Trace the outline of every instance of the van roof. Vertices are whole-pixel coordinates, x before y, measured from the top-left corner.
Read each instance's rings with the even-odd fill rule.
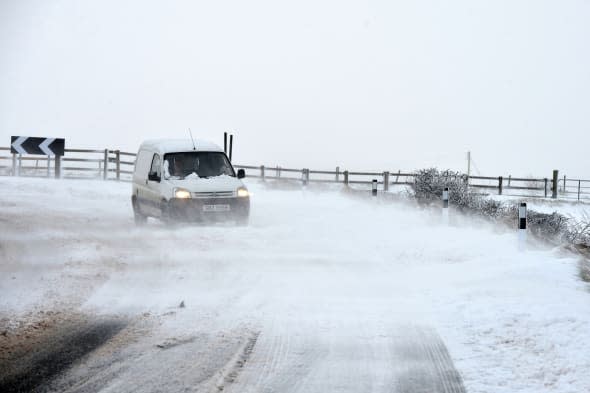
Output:
[[[157,139],[153,140],[147,140],[142,143],[139,150],[145,149],[163,154],[177,152],[185,152],[194,151],[193,144],[190,139]],[[196,151],[206,151],[223,152],[223,149],[214,143],[205,140],[195,139],[195,143]]]

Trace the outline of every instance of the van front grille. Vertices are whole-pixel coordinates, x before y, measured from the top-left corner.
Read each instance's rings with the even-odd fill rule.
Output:
[[[193,193],[193,197],[196,198],[223,198],[234,197],[235,195],[236,194],[232,191],[223,191],[221,192],[197,192]]]

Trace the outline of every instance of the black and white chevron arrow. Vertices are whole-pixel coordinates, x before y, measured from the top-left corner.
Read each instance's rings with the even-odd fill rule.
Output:
[[[27,137],[27,136],[11,136],[11,153],[20,154],[31,154],[53,156],[63,156],[65,148],[65,140],[62,138]]]

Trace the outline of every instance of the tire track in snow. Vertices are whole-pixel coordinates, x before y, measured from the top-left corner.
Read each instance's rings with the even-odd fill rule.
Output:
[[[213,388],[209,390],[211,393],[223,391],[225,390],[227,386],[235,382],[239,375],[239,374],[246,364],[251,356],[258,339],[260,332],[255,332],[249,336],[241,347],[225,366],[218,372],[218,376]]]

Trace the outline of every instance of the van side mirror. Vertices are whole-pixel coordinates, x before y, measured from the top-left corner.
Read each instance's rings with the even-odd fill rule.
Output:
[[[149,181],[153,181],[160,182],[161,180],[160,175],[159,177],[157,173],[149,173],[148,175],[148,179]]]
[[[245,178],[246,174],[245,175],[245,170],[243,169],[239,169],[237,173],[237,178],[240,179]]]

